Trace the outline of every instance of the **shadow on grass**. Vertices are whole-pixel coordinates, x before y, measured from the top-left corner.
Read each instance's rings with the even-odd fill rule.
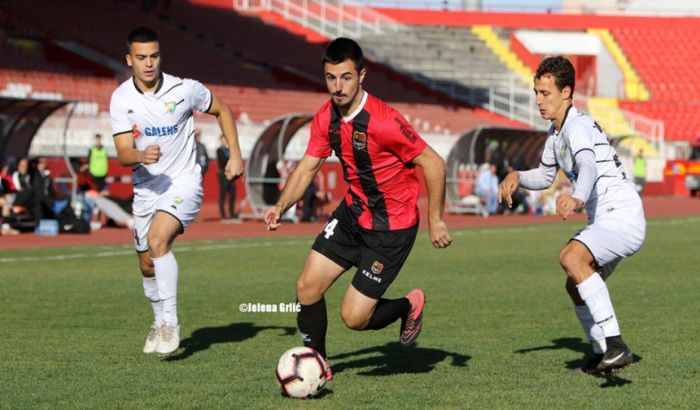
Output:
[[[302,400],[317,400],[322,399],[334,393],[332,389],[329,389],[325,387],[323,387],[321,391],[315,396],[309,397]],[[282,393],[280,393],[280,397],[286,400],[297,400],[299,399],[292,398]]]
[[[584,356],[579,359],[572,360],[566,362],[566,368],[572,370],[577,370],[582,368],[592,356],[593,352],[590,343],[584,342],[581,338],[570,337],[568,338],[560,338],[551,340],[553,344],[521,349],[514,351],[514,353],[522,354],[546,350],[558,350],[565,349],[580,353]],[[624,379],[615,374],[607,374],[603,377],[607,380],[600,388],[617,387],[632,383],[632,381]],[[633,353],[633,364],[642,360],[642,357]]]
[[[601,388],[620,387],[632,383],[632,381],[622,378],[615,374],[607,374],[603,376],[606,380],[606,382],[600,385],[600,389]]]
[[[267,330],[282,330],[282,336],[293,335],[296,331],[296,327],[274,326],[259,326],[249,322],[241,322],[217,327],[208,327],[197,329],[187,338],[181,341],[180,346],[182,350],[177,353],[166,358],[167,361],[176,361],[185,359],[200,351],[207,350],[211,345],[221,343],[230,343],[241,342],[256,337],[259,332]]]
[[[471,356],[437,349],[419,347],[415,345],[408,347],[403,347],[397,342],[392,342],[385,345],[373,347],[336,355],[329,358],[334,375],[350,369],[372,368],[358,373],[362,375],[375,376],[383,376],[404,373],[427,373],[433,370],[436,364],[441,362],[448,358],[452,359],[451,363],[452,367],[468,367],[467,363]],[[368,357],[346,360],[342,360],[365,355],[373,355]]]

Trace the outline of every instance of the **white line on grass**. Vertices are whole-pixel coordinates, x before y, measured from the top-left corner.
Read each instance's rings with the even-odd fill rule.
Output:
[[[47,261],[54,261],[93,258],[134,255],[135,251],[133,248],[128,250],[104,251],[89,253],[84,253],[64,254],[40,256],[26,257],[14,257],[0,258],[0,263],[30,262]],[[175,247],[174,252],[179,253],[197,251],[217,250],[226,249],[239,249],[263,247],[288,247],[301,245],[309,243],[306,241],[291,241],[277,242],[268,241],[264,242],[238,243],[222,243],[210,245],[196,246],[184,245]]]
[[[283,241],[279,242],[271,241],[240,243],[211,243],[214,241],[202,241],[197,245],[189,245],[175,246],[174,252],[179,253],[201,251],[231,249],[242,249],[262,247],[290,247],[304,245],[311,246],[312,240],[305,240]],[[42,256],[10,257],[0,258],[0,263],[54,261],[122,256],[126,256],[135,254],[134,248],[122,250],[75,253]],[[572,225],[564,224],[550,224],[546,225],[534,225],[518,227],[471,229],[460,230],[452,232],[452,236],[458,236],[492,234],[530,233],[534,232],[572,230]],[[648,225],[683,225],[700,222],[700,217],[688,217],[687,218],[657,219],[648,221]]]

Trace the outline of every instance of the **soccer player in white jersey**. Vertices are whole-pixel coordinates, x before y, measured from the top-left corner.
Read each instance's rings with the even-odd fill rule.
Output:
[[[594,355],[582,370],[594,373],[606,373],[624,368],[632,363],[633,355],[622,339],[618,322],[605,281],[621,259],[637,252],[645,240],[646,224],[641,199],[625,173],[614,149],[597,123],[571,104],[575,83],[574,67],[567,59],[559,56],[546,58],[537,69],[534,79],[536,102],[542,117],[552,121],[539,167],[526,171],[510,172],[499,187],[499,200],[512,205],[511,196],[519,186],[533,190],[547,189],[554,182],[558,169],[562,169],[575,187],[573,194],[561,194],[556,201],[557,212],[564,221],[575,211],[585,208],[588,215],[588,225],[571,238],[559,253],[560,263],[567,275],[566,288],[575,306],[575,312],[593,347]]]
[[[244,170],[235,123],[229,107],[211,93],[207,88],[197,81],[179,78],[160,72],[161,58],[157,34],[149,28],[137,27],[128,34],[127,66],[131,67],[133,76],[121,84],[112,94],[110,108],[114,139],[119,161],[122,165],[133,167],[133,179],[134,195],[133,210],[135,221],[133,235],[143,277],[143,287],[146,298],[151,302],[154,318],[143,351],[147,353],[170,354],[179,347],[179,322],[177,314],[177,296],[178,266],[171,249],[173,241],[192,222],[200,208],[202,196],[202,182],[199,166],[196,162],[195,129],[193,118],[193,110],[215,115],[231,150],[231,156],[225,168],[226,177],[230,180],[242,176]]]

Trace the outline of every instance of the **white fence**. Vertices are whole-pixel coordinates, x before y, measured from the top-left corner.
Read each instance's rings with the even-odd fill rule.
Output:
[[[276,13],[291,21],[313,30],[330,38],[341,37],[348,37],[361,38],[364,33],[380,34],[390,32],[396,32],[401,25],[388,17],[369,8],[350,6],[341,1],[337,2],[312,0],[234,0],[233,7],[239,10],[259,11],[264,10]]]

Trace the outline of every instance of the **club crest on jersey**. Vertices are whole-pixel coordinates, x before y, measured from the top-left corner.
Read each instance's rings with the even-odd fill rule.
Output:
[[[141,137],[142,133],[141,132],[136,124],[133,124],[132,126],[132,130],[133,136],[135,140]]]
[[[174,101],[168,101],[170,102],[165,102],[165,110],[170,113],[174,113],[177,107],[177,103]]]
[[[562,144],[560,148],[560,154],[562,158],[566,156],[567,151],[567,147],[566,144]]]
[[[183,201],[182,197],[178,196],[175,196],[173,202],[177,205],[181,204]]]
[[[371,270],[374,275],[378,275],[381,274],[382,270],[383,270],[384,266],[381,262],[377,261],[374,261],[371,267]]]
[[[366,148],[367,138],[367,134],[364,132],[354,131],[353,134],[352,142],[354,147],[359,150],[362,150]]]

